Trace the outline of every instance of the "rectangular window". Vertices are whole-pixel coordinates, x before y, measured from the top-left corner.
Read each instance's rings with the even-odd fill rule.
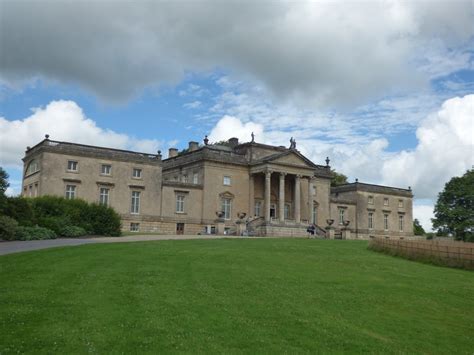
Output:
[[[284,207],[284,218],[286,219],[290,219],[291,205],[289,204],[285,204]]]
[[[76,186],[74,185],[66,185],[66,196],[65,194],[66,199],[74,199],[76,196]]]
[[[384,230],[387,231],[389,227],[388,222],[388,214],[384,214],[384,220],[383,218],[384,224]]]
[[[194,173],[193,176],[193,184],[198,184],[198,173]]]
[[[142,176],[142,169],[134,168],[132,173],[132,177],[135,178],[140,179]]]
[[[231,177],[227,176],[224,176],[223,179],[223,185],[230,186],[231,184]]]
[[[70,161],[72,160],[68,161],[67,168],[68,171],[77,171],[78,169],[78,162],[76,161]]]
[[[231,219],[231,199],[225,198],[223,199],[222,200],[222,210],[224,213],[224,219],[229,220]]]
[[[111,165],[106,164],[102,164],[101,169],[101,174],[104,175],[110,175],[111,173]]]
[[[313,224],[317,224],[317,206],[315,205],[313,205],[312,214],[312,222]]]
[[[374,200],[373,196],[368,196],[368,204],[373,205],[374,204]]]
[[[134,222],[130,223],[130,231],[134,232],[138,232],[139,230],[139,228],[140,224],[138,223],[132,223]]]
[[[108,206],[109,204],[109,193],[110,189],[108,188],[100,188],[99,199],[99,203],[102,205]]]
[[[33,185],[29,185],[29,197],[33,197]]]
[[[185,196],[183,195],[176,195],[176,212],[179,213],[184,213],[184,200]]]
[[[399,215],[399,231],[402,232],[403,232],[404,228],[404,217],[403,215]]]
[[[389,206],[389,199],[388,198],[384,198],[384,206]]]
[[[373,229],[374,227],[373,218],[373,214],[374,213],[370,212],[368,214],[368,227],[369,229]]]
[[[183,183],[187,183],[188,181],[188,175],[183,175],[182,177],[182,181]]]
[[[131,213],[134,214],[139,214],[140,206],[140,192],[138,191],[132,191],[131,200]]]
[[[403,208],[404,206],[403,200],[399,200],[398,202],[398,206],[399,208]]]
[[[38,183],[35,183],[34,188],[34,197],[37,197],[38,195]]]
[[[255,204],[255,216],[260,216],[261,214],[261,201],[256,201]]]
[[[339,223],[341,226],[344,222],[344,218],[345,210],[341,208],[339,210]]]

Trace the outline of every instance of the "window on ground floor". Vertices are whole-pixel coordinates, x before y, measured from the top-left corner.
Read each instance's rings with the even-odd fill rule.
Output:
[[[66,199],[74,199],[76,196],[76,186],[74,185],[66,185],[66,191],[65,195]]]
[[[109,195],[110,189],[108,188],[100,188],[99,197],[99,203],[102,205],[108,206],[109,204]]]
[[[373,229],[374,227],[374,220],[373,216],[374,216],[373,212],[369,212],[368,215],[368,227],[369,229]]]
[[[140,225],[141,224],[137,223],[132,222],[131,224],[130,222],[130,231],[134,232],[138,232],[139,231],[139,227]]]
[[[339,224],[342,225],[343,225],[344,221],[345,211],[345,209],[341,208],[339,210]]]
[[[388,214],[384,214],[383,220],[384,224],[384,229],[386,232],[389,228],[388,219]]]
[[[261,216],[261,203],[262,205],[261,201],[256,201],[255,204],[255,213],[254,211],[255,216]]]
[[[222,204],[221,208],[224,213],[224,219],[229,220],[231,219],[231,210],[232,200],[229,198],[223,198],[222,200]]]
[[[399,215],[399,231],[402,232],[403,232],[404,228],[404,217],[403,215]]]

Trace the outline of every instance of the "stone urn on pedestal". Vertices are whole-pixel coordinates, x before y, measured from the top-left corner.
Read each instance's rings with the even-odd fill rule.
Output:
[[[326,219],[327,227],[325,228],[327,232],[327,237],[330,239],[335,239],[335,231],[333,226],[332,226],[334,222],[334,219]]]
[[[350,223],[349,219],[342,222],[344,223],[343,224],[342,233],[341,232],[342,239],[351,239],[351,232],[349,228],[348,227]]]
[[[245,218],[247,214],[244,212],[239,212],[237,215],[239,219],[236,221],[237,229],[237,235],[241,236],[245,234],[246,230],[246,221],[243,219]]]
[[[225,215],[224,211],[217,211],[216,214],[217,217],[215,221],[216,225],[216,234],[219,235],[224,235],[225,233],[225,222],[224,215]]]

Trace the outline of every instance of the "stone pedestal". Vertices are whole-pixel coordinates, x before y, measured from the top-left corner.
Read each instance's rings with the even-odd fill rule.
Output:
[[[216,222],[216,234],[219,235],[224,235],[225,231],[225,223],[224,219],[216,219],[215,224]]]
[[[341,235],[342,233],[342,239],[351,239],[351,233],[350,229],[343,229]]]
[[[243,236],[245,231],[246,231],[246,222],[244,221],[236,221],[236,225],[237,233],[238,236]]]
[[[326,230],[328,239],[335,239],[335,231],[334,227],[326,227]]]

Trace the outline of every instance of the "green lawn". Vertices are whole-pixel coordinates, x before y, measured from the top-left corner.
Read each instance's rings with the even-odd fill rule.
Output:
[[[0,257],[0,353],[26,352],[43,353],[154,353],[158,350],[169,352],[315,352],[437,353],[454,354],[474,352],[474,272],[432,266],[368,251],[366,242],[298,239],[234,239],[230,240],[201,240],[103,244],[45,250]]]

